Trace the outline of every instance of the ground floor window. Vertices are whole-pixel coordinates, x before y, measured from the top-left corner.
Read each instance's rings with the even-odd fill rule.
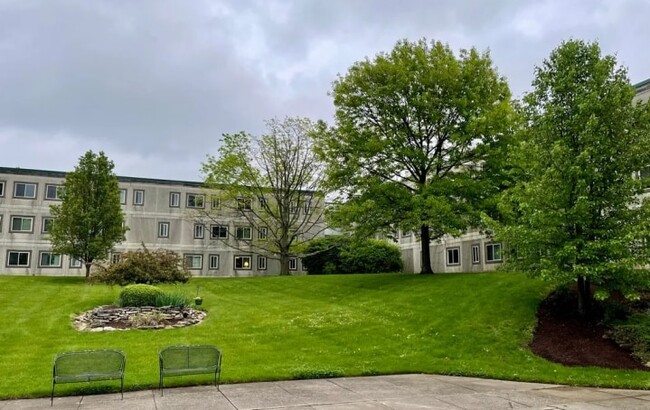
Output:
[[[76,258],[70,257],[70,267],[73,268],[81,268],[82,264],[82,262]]]
[[[297,258],[290,258],[289,261],[289,270],[292,271],[296,271],[298,267],[298,262]]]
[[[266,270],[267,268],[267,257],[263,256],[258,256],[258,270]]]
[[[477,244],[474,245],[473,244],[471,248],[472,252],[472,263],[475,264],[479,264],[480,262],[480,246]]]
[[[235,269],[248,270],[252,269],[251,256],[245,255],[239,255],[234,257],[234,265]]]
[[[460,249],[459,247],[455,247],[453,248],[447,248],[446,253],[447,253],[447,257],[446,264],[449,265],[459,265],[460,263]]]
[[[30,263],[30,259],[31,251],[8,251],[7,256],[7,267],[29,267]]]
[[[61,255],[49,252],[41,252],[39,259],[39,267],[61,267]]]
[[[490,244],[486,244],[486,262],[498,262],[502,261],[502,244],[500,243],[494,243]]]
[[[187,268],[187,269],[194,270],[198,270],[202,269],[202,255],[190,254],[186,254],[185,257],[185,264]]]
[[[212,270],[218,270],[219,268],[219,255],[213,254],[214,255],[209,255],[209,268]]]
[[[121,253],[113,253],[111,257],[111,262],[115,264],[116,263],[118,263],[121,259]]]

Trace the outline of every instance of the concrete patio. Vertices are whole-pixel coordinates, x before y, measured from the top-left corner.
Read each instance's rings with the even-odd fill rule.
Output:
[[[122,401],[119,394],[62,397],[56,398],[51,408],[49,398],[22,400],[0,401],[0,410],[55,409],[178,409],[208,409],[231,410],[257,409],[326,410],[361,409],[365,410],[414,409],[508,409],[512,408],[557,409],[650,409],[650,391],[587,388],[531,383],[525,383],[461,377],[412,374],[368,377],[286,381],[222,385],[218,391],[214,386],[206,386],[166,389],[163,397],[157,390],[150,390],[125,393]]]

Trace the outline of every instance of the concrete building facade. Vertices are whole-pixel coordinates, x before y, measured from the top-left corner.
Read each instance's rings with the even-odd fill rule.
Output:
[[[209,195],[199,182],[152,179],[128,177],[118,177],[121,202],[128,230],[122,243],[117,244],[106,263],[118,260],[124,252],[140,249],[143,243],[149,249],[168,249],[182,255],[188,268],[193,276],[254,276],[280,273],[280,262],[262,253],[255,253],[259,248],[246,244],[265,239],[267,233],[257,231],[234,212],[206,199]],[[48,225],[51,221],[50,206],[59,201],[60,188],[65,178],[65,172],[0,167],[0,272],[7,274],[24,275],[84,275],[85,271],[79,262],[67,256],[52,253],[48,232]],[[302,264],[298,258],[291,258],[288,268],[294,273],[303,273]],[[200,213],[212,207],[211,212],[218,216],[218,222],[201,219]]]

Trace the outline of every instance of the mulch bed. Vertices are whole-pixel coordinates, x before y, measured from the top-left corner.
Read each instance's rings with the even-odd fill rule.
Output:
[[[533,337],[531,348],[534,353],[549,360],[570,366],[594,366],[618,369],[629,369],[650,370],[631,356],[630,351],[619,346],[606,336],[606,328],[598,323],[598,319],[587,321],[582,320],[576,313],[577,299],[576,294],[554,292],[541,303],[537,311],[538,324]]]

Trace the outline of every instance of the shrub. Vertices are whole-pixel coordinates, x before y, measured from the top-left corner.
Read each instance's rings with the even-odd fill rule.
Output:
[[[123,307],[129,306],[129,307],[152,306],[156,306],[156,300],[163,295],[163,291],[156,287],[151,285],[141,284],[135,284],[124,287],[120,294],[118,304]]]
[[[632,351],[632,355],[644,363],[650,362],[650,316],[647,312],[630,315],[624,322],[614,325],[613,328],[609,333],[610,337],[620,345],[624,347],[628,348]]]
[[[156,297],[154,306],[160,307],[165,306],[180,307],[184,307],[189,305],[189,301],[188,297],[181,292],[175,291],[177,292],[164,292]]]
[[[378,240],[369,240],[355,241],[350,238],[342,236],[332,236],[311,241],[304,250],[308,256],[303,257],[303,263],[309,274],[356,273],[377,273],[401,271],[403,267],[400,250],[397,246]]]
[[[93,281],[108,284],[115,284],[123,286],[129,284],[186,283],[191,276],[189,272],[184,265],[182,257],[173,251],[162,249],[151,251],[143,246],[143,249],[124,253],[120,261],[107,266],[103,266],[95,273],[91,277]]]

